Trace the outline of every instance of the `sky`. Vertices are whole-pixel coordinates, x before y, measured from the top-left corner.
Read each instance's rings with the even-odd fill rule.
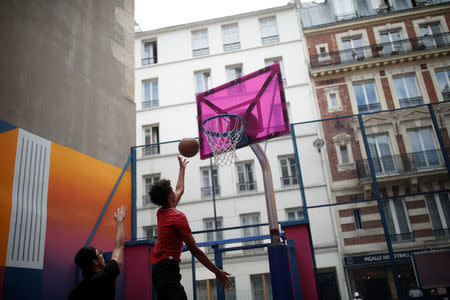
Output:
[[[193,22],[243,13],[286,5],[290,0],[198,0],[135,0],[135,19],[142,31],[144,31]]]

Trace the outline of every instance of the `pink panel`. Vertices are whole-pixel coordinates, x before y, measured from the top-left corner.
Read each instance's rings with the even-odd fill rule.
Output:
[[[289,122],[287,112],[284,92],[279,64],[277,63],[270,66],[247,75],[205,92],[197,95],[197,104],[200,150],[200,154],[201,160],[213,156],[202,129],[202,125],[203,121],[212,116],[223,114],[234,114],[243,117],[246,121],[246,131],[248,142],[238,146],[238,148],[244,147],[252,143],[262,141],[285,134],[290,132]],[[222,129],[226,131],[227,127]]]
[[[313,300],[317,300],[318,298],[315,276],[311,247],[307,225],[308,224],[301,224],[297,225],[289,226],[284,227],[286,238],[294,240],[296,252],[298,271],[299,269],[300,282],[302,293],[303,299]]]
[[[149,261],[149,254],[152,246],[148,244],[138,244],[136,245],[126,245],[125,248],[124,260],[125,276],[125,287],[126,299],[133,299],[152,300],[152,288],[151,265]]]

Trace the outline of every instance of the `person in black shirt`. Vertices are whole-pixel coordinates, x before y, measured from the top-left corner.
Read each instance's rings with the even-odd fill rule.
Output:
[[[82,271],[82,280],[70,293],[68,299],[73,300],[81,299],[86,300],[93,299],[97,300],[106,299],[115,299],[115,285],[116,279],[120,273],[120,267],[124,253],[124,229],[123,222],[125,218],[127,210],[127,206],[122,206],[114,212],[114,218],[116,222],[116,228],[115,245],[110,262],[105,264],[102,251],[91,247],[84,247],[79,250],[75,257],[75,263]]]

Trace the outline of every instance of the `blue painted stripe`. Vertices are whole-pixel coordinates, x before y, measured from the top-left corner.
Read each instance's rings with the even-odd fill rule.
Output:
[[[1,120],[0,121],[0,133],[12,130],[13,129],[17,128],[17,127]]]
[[[98,218],[96,223],[94,227],[85,244],[86,248],[89,245],[102,219],[104,214],[105,214],[106,210],[109,205],[116,190],[131,160],[132,155],[130,155],[118,179],[109,197],[106,202],[102,211]]]

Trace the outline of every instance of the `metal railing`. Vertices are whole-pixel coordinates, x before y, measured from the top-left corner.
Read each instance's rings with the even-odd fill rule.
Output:
[[[392,176],[403,174],[427,171],[446,168],[442,153],[440,149],[434,149],[425,151],[402,154],[377,157],[372,159],[375,171],[377,177]],[[359,179],[365,179],[370,178],[370,172],[368,159],[356,161],[356,166]],[[447,149],[447,154],[450,149]]]
[[[381,109],[381,103],[369,103],[371,104],[358,105],[358,109],[359,113],[364,113],[369,112],[380,111]]]
[[[422,98],[420,95],[419,97],[407,98],[403,99],[399,99],[400,107],[404,108],[414,106],[419,105],[423,103]]]
[[[145,58],[142,58],[141,61],[142,65],[148,65],[157,63],[157,61],[156,57],[149,57]]]
[[[435,237],[450,237],[450,229],[448,228],[442,228],[438,229],[433,229],[433,234],[434,232]]]
[[[209,53],[209,47],[204,48],[194,49],[192,50],[193,56],[197,56],[208,55]]]
[[[390,236],[392,243],[398,243],[409,242],[414,240],[414,236],[412,232],[406,232],[408,233],[392,234]]]
[[[145,146],[143,150],[144,150],[143,152],[144,156],[152,155],[161,153],[160,152],[160,149],[159,144],[157,145],[153,145]]]
[[[159,99],[154,99],[156,100],[143,100],[141,103],[141,107],[144,108],[155,107],[159,106]]]
[[[389,57],[426,50],[445,48],[449,46],[450,42],[450,33],[444,33],[415,38],[407,39],[386,43],[374,44],[362,47],[312,55],[310,57],[310,65],[311,69],[351,63],[368,60],[374,58]]]
[[[223,46],[223,50],[226,51],[235,50],[240,49],[240,42],[236,42],[234,43],[224,44]]]
[[[441,92],[442,96],[444,101],[450,101],[450,92]]]
[[[202,198],[205,198],[212,197],[212,191],[213,193],[212,187],[202,187],[201,190],[201,194]],[[214,188],[214,194],[216,195],[220,195],[220,192],[221,190],[219,185],[215,185]]]
[[[237,188],[238,192],[252,191],[256,191],[257,188],[256,181],[251,181],[247,182],[237,183]]]
[[[263,45],[274,43],[280,42],[279,41],[279,35],[275,35],[273,36],[262,37],[261,40],[261,41]]]
[[[287,177],[280,177],[281,183],[281,184],[283,187],[295,185],[298,185],[298,177],[296,176],[289,176]]]

